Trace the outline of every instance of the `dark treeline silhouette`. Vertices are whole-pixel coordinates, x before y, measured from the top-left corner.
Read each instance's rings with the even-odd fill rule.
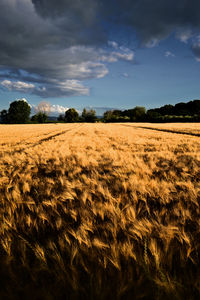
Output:
[[[200,100],[192,100],[194,101],[190,101],[187,103],[180,102],[173,106],[174,105],[165,105],[159,108],[151,109],[147,111],[147,116],[149,120],[162,121],[180,121],[184,122],[193,121],[200,121]]]
[[[121,110],[117,110],[107,111],[104,113],[103,120],[106,122],[141,122],[146,121],[146,111],[145,107],[141,107],[137,106],[135,108],[122,111]]]
[[[145,107],[137,106],[131,109],[121,110],[109,110],[105,112],[102,118],[97,118],[95,110],[91,109],[87,110],[85,107],[81,115],[73,108],[66,110],[65,114],[58,117],[54,122],[64,122],[68,123],[81,122],[96,122],[97,120],[103,122],[200,122],[200,100],[194,100],[187,103],[180,102],[175,105],[165,105],[161,107],[147,110]],[[22,100],[17,100],[11,103],[8,111],[4,109],[0,113],[0,122],[6,124],[35,123],[46,123],[51,121],[48,118],[48,114],[44,111],[40,111],[36,114],[30,118],[31,108],[29,104],[25,100],[21,99]]]
[[[187,103],[178,103],[175,105],[165,105],[159,108],[150,109],[146,111],[145,107],[136,106],[135,108],[121,111],[122,110],[114,110],[105,112],[103,118],[105,122],[200,122],[200,100],[194,100]]]

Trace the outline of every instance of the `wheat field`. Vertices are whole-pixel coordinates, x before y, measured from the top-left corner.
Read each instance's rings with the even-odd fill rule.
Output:
[[[82,124],[7,125],[0,125],[0,275],[0,299],[132,299],[200,299],[200,124],[156,124],[134,123],[118,124]]]

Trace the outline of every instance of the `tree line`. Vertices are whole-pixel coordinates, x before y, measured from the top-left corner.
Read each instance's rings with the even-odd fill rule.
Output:
[[[131,109],[121,110],[109,110],[104,113],[103,117],[97,119],[96,111],[92,109],[88,109],[84,108],[81,115],[79,115],[75,108],[71,108],[65,111],[65,114],[61,115],[57,118],[56,122],[64,122],[68,123],[81,122],[96,122],[97,120],[103,122],[200,122],[200,100],[194,100],[186,103],[181,102],[174,105],[165,105],[161,107],[147,110],[145,107],[137,106]],[[8,110],[2,110],[0,113],[0,119],[1,123],[9,124],[36,123],[45,123],[49,122],[48,117],[50,110],[50,105],[44,101],[40,103],[37,107],[37,112],[30,118],[31,111],[31,107],[25,100],[21,99],[15,101],[11,103]]]
[[[181,102],[174,105],[165,105],[159,108],[150,109],[148,110],[144,107],[136,106],[135,108],[126,110],[112,110],[105,112],[103,118],[105,122],[200,122],[200,100],[194,100],[186,103]]]
[[[37,106],[35,110],[38,111],[30,118],[31,110],[31,106],[24,99],[20,99],[15,101],[11,103],[9,109],[5,111],[5,109],[0,112],[0,122],[6,124],[13,124],[36,123],[45,123],[49,122],[48,115],[50,112],[50,106],[47,102],[43,101]],[[61,122],[73,123],[74,122],[95,122],[97,119],[96,115],[96,111],[92,109],[87,110],[85,107],[80,117],[78,113],[74,108],[69,108],[71,109],[66,110],[64,115],[59,116],[56,121]]]

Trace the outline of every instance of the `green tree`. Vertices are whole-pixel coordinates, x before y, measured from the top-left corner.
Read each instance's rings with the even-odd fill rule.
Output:
[[[109,110],[105,112],[104,111],[103,118],[106,122],[110,122],[112,120],[113,116],[113,112],[110,110]]]
[[[182,102],[178,103],[174,106],[174,114],[176,115],[180,115],[178,116],[182,115],[184,116],[188,114],[187,108],[187,104]]]
[[[64,118],[65,122],[71,123],[76,122],[80,121],[79,120],[79,115],[77,111],[73,108],[68,109],[65,113],[65,117]]]
[[[147,119],[149,122],[153,121],[157,121],[161,120],[162,115],[158,112],[157,113],[156,109],[151,109],[147,111]]]
[[[145,107],[136,106],[133,111],[134,111],[133,114],[133,120],[135,119],[137,121],[141,121],[145,120],[146,112],[146,111]]]
[[[48,115],[47,117],[46,113],[40,112],[39,111],[36,115],[32,116],[31,121],[33,121],[39,123],[46,123],[48,119]]]
[[[64,115],[60,114],[57,119],[59,121],[64,121]]]
[[[123,121],[122,111],[120,110],[111,110],[104,112],[104,113],[103,117],[104,121],[109,122],[119,122]]]
[[[31,108],[30,106],[25,100],[21,99],[19,100],[17,100],[11,103],[8,112],[8,119],[9,123],[19,124],[23,123],[27,123],[29,121],[30,111],[31,113]]]
[[[85,108],[84,107],[82,114],[82,118],[84,122],[95,122],[97,118],[96,117],[96,111],[92,109],[88,110]]]
[[[137,106],[132,109],[130,109],[123,111],[122,115],[125,116],[129,117],[130,119],[130,121],[144,121],[146,116],[146,111],[145,107],[144,107]]]
[[[8,111],[4,109],[4,111],[3,109],[0,113],[0,122],[5,124],[8,123]]]
[[[174,106],[169,104],[167,105],[162,106],[159,110],[159,113],[164,116],[167,115],[173,115],[174,113]]]

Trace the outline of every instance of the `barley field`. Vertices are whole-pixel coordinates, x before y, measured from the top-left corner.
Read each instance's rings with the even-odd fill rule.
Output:
[[[140,299],[150,300],[169,299],[200,299],[200,124],[149,124],[145,123],[107,124],[81,124],[8,125],[0,125],[0,299],[52,299],[125,299],[131,300]]]

